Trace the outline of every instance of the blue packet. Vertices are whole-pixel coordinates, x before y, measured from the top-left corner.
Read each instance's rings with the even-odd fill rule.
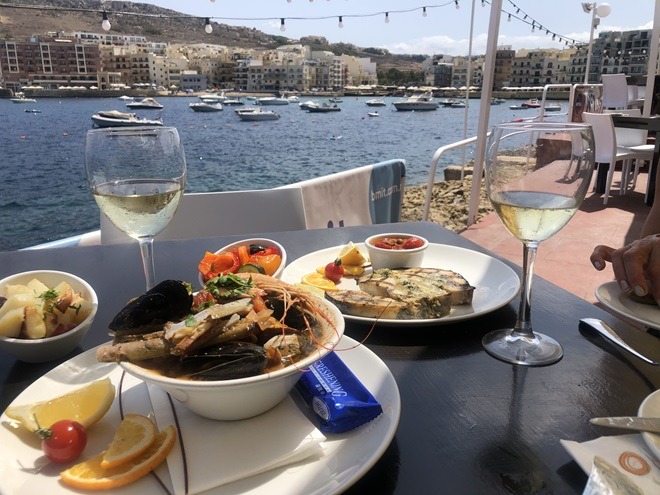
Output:
[[[382,407],[374,397],[343,362],[334,351],[320,360],[311,365],[296,384],[296,389],[313,414],[318,424],[319,429],[324,433],[339,433],[348,431],[373,420],[382,413]]]

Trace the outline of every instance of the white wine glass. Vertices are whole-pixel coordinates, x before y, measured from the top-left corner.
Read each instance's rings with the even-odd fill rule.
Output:
[[[496,124],[489,139],[486,157],[486,184],[488,195],[498,216],[509,232],[523,242],[523,281],[517,320],[514,327],[490,332],[483,337],[482,345],[490,355],[509,363],[536,366],[552,364],[562,358],[563,352],[560,343],[545,335],[533,332],[531,318],[531,300],[534,263],[539,243],[549,238],[565,226],[579,208],[589,188],[594,166],[594,141],[591,127],[586,124],[521,122]]]
[[[100,209],[117,228],[138,241],[140,248],[146,281],[147,291],[155,285],[155,273],[153,255],[153,238],[168,225],[176,211],[185,186],[186,164],[183,146],[175,127],[113,127],[89,130],[86,137],[85,164],[88,184]]]

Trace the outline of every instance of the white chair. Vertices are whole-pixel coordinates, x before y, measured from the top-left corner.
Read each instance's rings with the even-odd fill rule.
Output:
[[[603,108],[608,109],[628,109],[637,102],[638,96],[631,97],[630,93],[636,91],[628,86],[627,79],[625,74],[602,74],[603,92]]]
[[[612,120],[612,115],[605,113],[592,113],[584,112],[583,117],[584,121],[592,126],[595,143],[595,161],[600,165],[608,164],[608,171],[604,196],[604,205],[607,205],[613,179],[616,162],[623,161],[621,182],[620,189],[620,194],[625,194],[626,190],[626,179],[630,165],[630,160],[651,160],[653,156],[653,152],[617,147],[617,142],[615,130]]]
[[[275,189],[183,194],[176,213],[166,228],[154,240],[174,240],[198,237],[210,237],[224,235],[243,235],[281,231],[305,230],[305,217],[301,189],[296,187],[286,189]],[[131,241],[127,235],[113,225],[105,215],[101,212],[101,244],[110,244]]]
[[[297,187],[302,190],[306,228],[311,229],[399,222],[405,184],[405,160],[394,159],[291,184],[282,188]]]

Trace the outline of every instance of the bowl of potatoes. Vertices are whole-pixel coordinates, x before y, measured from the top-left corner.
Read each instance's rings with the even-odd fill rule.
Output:
[[[86,281],[70,273],[50,270],[36,270],[15,274],[0,280],[0,349],[11,354],[21,361],[33,363],[51,361],[66,355],[78,346],[88,331],[97,312],[98,298],[93,288]]]

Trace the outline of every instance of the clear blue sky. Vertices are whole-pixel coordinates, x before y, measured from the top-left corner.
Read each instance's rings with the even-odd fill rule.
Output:
[[[282,35],[297,39],[307,35],[322,35],[332,42],[347,42],[363,47],[381,47],[397,53],[466,55],[468,51],[472,0],[459,0],[460,10],[455,8],[454,0],[289,0],[156,0],[139,3],[150,3],[188,14],[204,17],[229,18],[275,18],[271,20],[236,20],[216,19],[221,23],[253,27],[267,33]],[[580,0],[513,0],[504,0],[502,10],[516,14],[517,8],[528,15],[528,21],[534,20],[555,33],[584,42],[588,42],[591,14],[584,13]],[[609,0],[597,4],[608,3],[612,8],[610,15],[602,20],[597,31],[618,30],[652,29],[655,0]],[[514,49],[529,48],[565,47],[540,30],[531,31],[531,26],[513,18],[507,23],[507,15],[503,13],[499,37],[499,44],[512,45]],[[485,52],[490,5],[482,6],[481,0],[476,0],[474,24],[473,54],[481,54]],[[281,17],[286,18],[286,32],[279,31]],[[344,28],[338,28],[338,18],[343,15]],[[422,16],[422,6],[427,6],[427,17]],[[326,20],[314,20],[309,18],[332,16]],[[349,16],[379,14],[372,17],[351,17]],[[384,20],[386,11],[390,12],[387,25]],[[395,12],[416,9],[411,12]],[[307,18],[298,20],[293,17]]]

